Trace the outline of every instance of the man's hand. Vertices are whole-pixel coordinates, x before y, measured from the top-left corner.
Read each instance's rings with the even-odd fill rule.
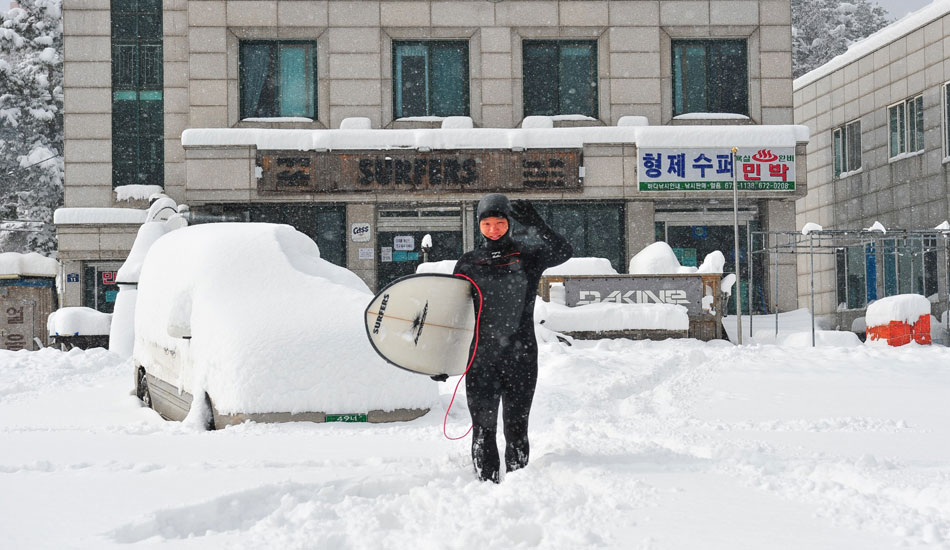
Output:
[[[514,200],[510,205],[512,217],[523,226],[528,227],[532,227],[544,225],[544,221],[529,201],[525,200]]]
[[[438,374],[440,375],[436,375],[430,376],[431,379],[438,382],[443,382],[447,380],[449,375],[445,374]]]

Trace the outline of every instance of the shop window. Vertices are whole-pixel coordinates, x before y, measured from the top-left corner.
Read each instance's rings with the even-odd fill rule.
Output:
[[[468,43],[464,41],[393,42],[393,97],[395,118],[422,116],[469,116],[469,88]]]
[[[598,118],[597,83],[597,41],[524,41],[523,46],[523,95],[525,116],[538,115],[550,116],[564,114],[578,114]]]
[[[906,153],[912,153],[923,150],[924,144],[923,109],[923,96],[919,95],[888,107],[889,145],[889,157],[894,158]]]
[[[113,0],[111,6],[112,94],[112,166],[113,186],[140,184],[164,186],[164,134],[162,8],[162,0]]]
[[[241,118],[303,117],[313,119],[317,118],[317,85],[316,44],[312,42],[288,41],[243,41],[240,46],[240,62]]]
[[[104,313],[113,313],[116,299],[119,289],[116,280],[118,265],[84,264],[83,269],[83,294],[82,305]]]
[[[833,130],[834,177],[839,177],[843,174],[848,174],[856,171],[860,169],[862,165],[861,152],[861,125],[860,121],[855,121]]]
[[[747,45],[744,40],[673,40],[672,45],[673,89],[673,115],[704,112],[729,113],[748,115],[748,70]]]
[[[303,204],[253,204],[247,211],[246,219],[251,222],[286,224],[290,225],[316,242],[320,251],[321,258],[340,266],[346,266],[346,212],[344,206]]]
[[[907,239],[889,239],[884,241],[883,253],[884,273],[884,291],[886,296],[901,294],[920,294],[926,296],[937,294],[937,261],[936,240],[932,238],[924,238],[916,237]]]
[[[567,203],[532,201],[535,208],[552,229],[563,235],[572,244],[574,257],[595,257],[606,258],[619,273],[624,273],[628,270],[625,261],[624,214],[623,205],[618,203],[589,203],[577,202]],[[529,242],[536,242],[534,234],[516,222],[512,222],[512,235]],[[479,235],[477,225],[472,229]]]
[[[836,275],[838,310],[866,308],[869,300],[876,300],[876,259],[873,245],[859,246],[841,248],[836,250]]]

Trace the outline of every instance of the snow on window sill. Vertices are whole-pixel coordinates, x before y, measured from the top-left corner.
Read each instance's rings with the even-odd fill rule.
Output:
[[[863,166],[854,170],[846,172],[841,173],[834,178],[838,179],[844,179],[858,174],[863,173]]]
[[[314,122],[314,119],[303,117],[252,117],[241,119],[241,122],[258,123],[310,123]]]
[[[599,119],[593,117],[585,115],[577,114],[562,114],[560,115],[555,115],[551,117],[553,121],[595,121]]]
[[[410,117],[404,117],[396,118],[395,121],[400,122],[442,122],[445,117],[435,116],[414,116]]]
[[[692,113],[687,113],[679,115],[673,117],[673,120],[749,120],[748,116],[739,114],[731,113],[696,112]]]
[[[908,158],[919,156],[923,154],[925,150],[917,150],[919,151],[908,152],[902,153],[896,156],[889,158],[888,162],[890,163],[902,160]]]

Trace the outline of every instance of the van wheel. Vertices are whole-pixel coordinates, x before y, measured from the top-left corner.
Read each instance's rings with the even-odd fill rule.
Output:
[[[144,404],[147,408],[152,408],[152,400],[148,386],[147,375],[144,367],[139,367],[136,383],[136,395]]]
[[[204,395],[205,417],[205,423],[204,428],[208,431],[213,431],[216,429],[214,419],[214,411],[211,399],[209,395],[205,391]]]

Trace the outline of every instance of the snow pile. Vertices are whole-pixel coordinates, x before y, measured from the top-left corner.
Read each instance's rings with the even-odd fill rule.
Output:
[[[875,232],[886,233],[885,227],[879,221],[875,221],[870,228],[864,228],[864,231]]]
[[[649,245],[636,254],[630,261],[628,271],[631,274],[647,275],[652,274],[670,274],[709,273],[722,273],[725,265],[725,258],[721,251],[714,251],[706,255],[701,265],[697,267],[687,266],[681,266],[672,248],[666,242],[658,241]]]
[[[474,127],[473,118],[466,116],[449,116],[442,119],[441,128],[446,129],[470,129]]]
[[[634,330],[651,330],[687,331],[689,327],[689,320],[686,307],[674,304],[640,304],[605,302],[590,304],[578,307],[570,307],[557,303],[536,300],[535,315],[535,323],[542,323],[545,328],[560,332],[592,332]]]
[[[807,222],[804,226],[801,231],[802,235],[807,235],[813,232],[818,232],[823,231],[823,227],[817,223],[811,222]]]
[[[119,186],[114,189],[117,201],[147,200],[158,194],[162,194],[164,190],[161,186],[153,185],[146,185],[135,184]]]
[[[811,346],[811,335],[812,317],[810,312],[806,307],[792,311],[778,313],[778,334],[776,334],[776,315],[772,314],[766,315],[742,315],[743,344],[782,344],[786,338],[790,338],[789,343],[794,345],[802,338],[807,338],[807,345]],[[738,340],[737,319],[735,315],[723,316],[722,322],[726,335],[734,343]],[[818,346],[826,342],[833,346],[835,341],[839,341],[837,336],[822,337],[816,336]],[[821,319],[816,319],[816,334],[826,331],[827,327]],[[807,337],[799,336],[806,333]]]
[[[35,252],[25,253],[27,254],[13,252],[0,253],[0,276],[35,277],[55,277],[60,273],[59,264],[57,260],[43,256]]]
[[[221,413],[312,412],[344,413],[432,407],[437,387],[426,377],[395,369],[376,355],[365,336],[364,309],[373,296],[356,274],[321,259],[315,242],[287,225],[248,223],[219,223],[185,228],[167,234],[154,243],[142,267],[135,323],[135,360],[163,379],[173,382],[195,396],[206,390]],[[193,338],[186,340],[169,337],[169,328],[187,332]],[[164,350],[173,350],[180,361],[169,361]]]
[[[416,269],[416,273],[421,274],[428,273],[445,274],[452,275],[454,271],[457,260],[443,260],[436,262],[424,262],[419,264]]]
[[[48,335],[75,335],[79,336],[96,335],[109,335],[112,319],[112,314],[100,312],[94,309],[86,307],[64,307],[50,314],[47,321]]]
[[[179,210],[186,211],[187,205],[178,205],[172,198],[162,195],[155,199],[145,214],[145,220],[139,229],[131,250],[126,260],[117,272],[117,279],[119,290],[114,307],[109,345],[109,350],[126,358],[132,355],[135,338],[134,325],[137,291],[136,287],[144,261],[152,244],[168,232],[186,226],[187,222]]]
[[[536,115],[525,117],[522,122],[522,129],[549,129],[554,127],[554,119],[550,116],[541,116]]]
[[[349,117],[343,119],[340,124],[340,130],[367,130],[372,129],[372,123],[370,118],[366,117]]]
[[[816,330],[815,335],[815,345],[825,347],[829,346],[840,347],[855,347],[863,345],[861,341],[855,333],[850,331]],[[790,347],[807,347],[812,346],[812,336],[810,332],[796,332],[783,336],[779,341],[779,345]]]
[[[875,301],[868,305],[865,317],[867,327],[874,327],[888,324],[892,321],[898,321],[910,324],[916,323],[922,315],[929,315],[931,311],[930,301],[924,296],[916,294],[902,294],[883,298]]]
[[[576,257],[568,260],[560,265],[546,269],[543,273],[544,276],[573,276],[616,275],[617,271],[613,268],[608,259],[604,258],[580,257]]]

